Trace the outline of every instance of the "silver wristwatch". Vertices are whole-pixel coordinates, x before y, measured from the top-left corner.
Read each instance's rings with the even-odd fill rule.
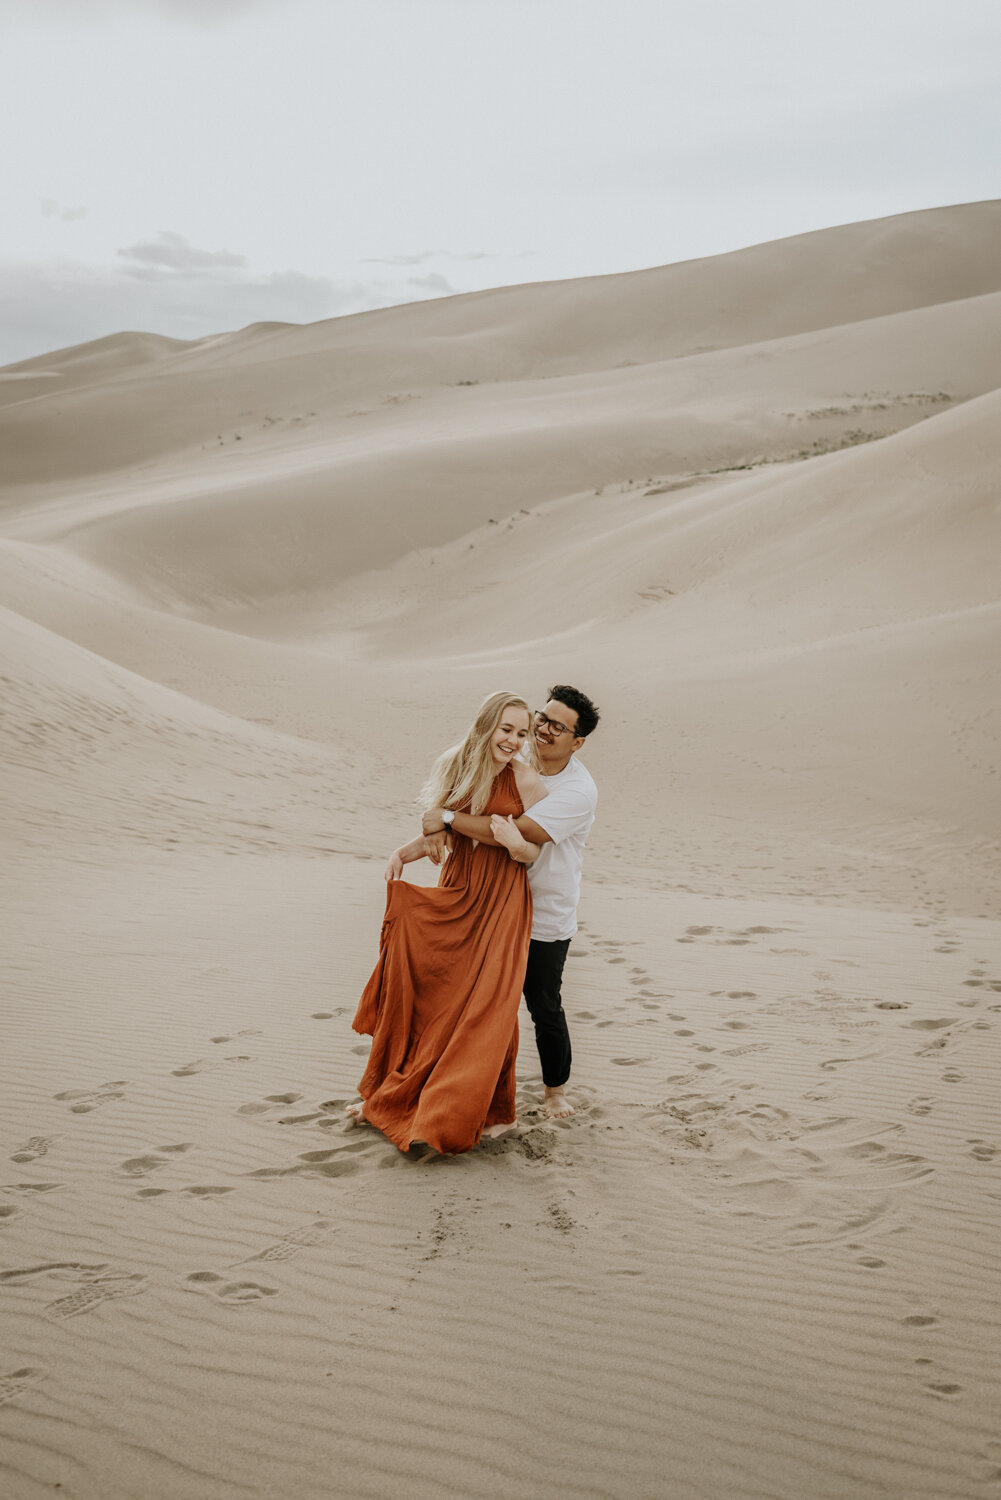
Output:
[[[454,820],[455,814],[454,810],[446,809],[442,811],[442,821],[446,827],[450,827]]]

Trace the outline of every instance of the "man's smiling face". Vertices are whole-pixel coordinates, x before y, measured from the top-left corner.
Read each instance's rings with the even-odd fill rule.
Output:
[[[583,743],[583,739],[576,736],[578,715],[576,711],[552,698],[542,710],[534,715],[534,733],[537,750],[543,766],[565,763],[573,752]]]

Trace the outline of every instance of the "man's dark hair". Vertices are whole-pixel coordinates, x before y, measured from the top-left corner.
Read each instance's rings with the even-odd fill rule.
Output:
[[[596,727],[600,717],[599,710],[587,696],[572,686],[564,685],[555,685],[549,691],[549,699],[560,702],[577,713],[578,719],[575,731],[575,737],[587,737]]]

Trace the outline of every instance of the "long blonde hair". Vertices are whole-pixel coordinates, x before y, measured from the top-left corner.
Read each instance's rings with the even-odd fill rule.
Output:
[[[505,691],[498,691],[488,696],[481,705],[473,722],[461,743],[444,751],[435,762],[418,798],[425,810],[435,807],[468,808],[474,815],[481,813],[489,798],[492,783],[498,772],[491,755],[490,740],[509,708],[525,709],[529,716],[529,735],[526,741],[530,763],[537,768],[537,752],[531,730],[532,712],[522,697]]]

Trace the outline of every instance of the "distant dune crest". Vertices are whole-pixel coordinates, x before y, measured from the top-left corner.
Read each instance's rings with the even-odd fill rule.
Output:
[[[811,883],[840,891],[835,843],[861,850],[867,888],[902,901],[926,837],[937,849],[934,880],[979,911],[997,687],[996,510],[991,500],[1001,427],[1001,202],[981,202],[844,226],[711,258],[616,276],[506,288],[300,326],[269,323],[190,342],[125,332],[8,368],[0,385],[0,439],[5,471],[0,532],[0,599],[47,636],[46,653],[89,651],[97,666],[79,679],[88,705],[101,702],[101,672],[120,669],[171,694],[165,714],[178,723],[188,700],[226,715],[218,740],[195,711],[190,730],[207,776],[251,722],[250,759],[274,732],[363,755],[386,807],[401,793],[394,712],[367,722],[372,698],[400,704],[421,774],[442,722],[495,682],[582,678],[629,721],[635,698],[622,679],[642,681],[646,729],[594,748],[643,784],[664,777],[665,815],[698,830],[732,817],[752,849],[786,843],[790,870],[806,859]],[[610,793],[624,862],[642,866],[661,857],[626,796]],[[73,709],[61,690],[38,720],[72,743]],[[119,697],[94,712],[122,721]],[[8,651],[24,667],[22,635]],[[74,655],[60,681],[80,675]]]

